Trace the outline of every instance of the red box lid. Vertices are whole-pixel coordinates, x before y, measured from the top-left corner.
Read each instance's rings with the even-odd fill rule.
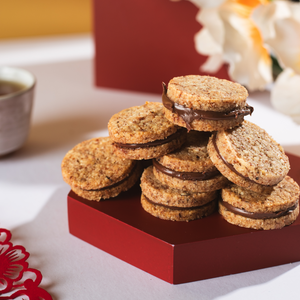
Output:
[[[94,24],[95,56],[95,82],[97,86],[154,93],[162,93],[161,81],[167,82],[175,76],[202,74],[199,68],[207,58],[195,52],[194,35],[200,30],[201,26],[195,19],[198,8],[189,1],[151,0],[144,1],[136,0],[125,0],[105,1],[94,0],[93,4]],[[225,65],[213,76],[228,79],[228,75]]]

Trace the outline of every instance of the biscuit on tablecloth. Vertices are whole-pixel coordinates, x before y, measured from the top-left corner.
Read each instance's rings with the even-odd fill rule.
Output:
[[[193,193],[198,192],[207,192],[221,189],[227,185],[229,181],[221,174],[213,164],[207,152],[207,145],[210,133],[195,131],[190,131],[187,135],[187,140],[181,148],[171,153],[155,159],[153,159],[153,172],[156,178],[164,184],[176,189]]]
[[[142,192],[141,203],[144,210],[156,217],[167,220],[178,221],[189,221],[202,218],[207,216],[214,212],[216,208],[216,202],[217,192],[215,191],[203,193],[189,193],[174,189],[166,185],[164,185],[153,175],[153,166],[151,166],[144,170],[141,179],[141,184]]]
[[[192,75],[173,78],[168,84],[167,88],[163,83],[163,92],[162,99],[165,109],[165,116],[172,122],[180,126],[185,127],[189,130],[208,131],[215,131],[234,127],[240,124],[244,120],[244,116],[252,113],[254,109],[246,104],[246,100],[248,96],[247,90],[239,84],[226,80],[208,76]]]
[[[260,194],[233,184],[230,186],[222,190],[222,199],[219,203],[219,212],[228,222],[242,227],[267,230],[274,229],[279,229],[294,222],[299,214],[299,186],[293,179],[287,176],[278,184],[277,184],[269,194]]]
[[[245,188],[250,189],[256,192],[261,193],[270,192],[274,186],[282,180],[287,174],[290,168],[288,157],[286,156],[282,147],[276,142],[272,138],[267,132],[258,126],[248,121],[244,121],[241,125],[232,129],[225,130],[221,130],[211,136],[207,148],[211,159],[219,171],[227,178],[234,183]]]
[[[98,201],[102,199],[107,199],[116,196],[122,192],[127,190],[132,187],[139,178],[141,173],[141,167],[139,163],[132,160],[121,158],[113,153],[114,151],[110,137],[101,137],[85,141],[79,144],[67,153],[63,160],[61,165],[63,178],[71,187],[72,190],[78,195],[86,199]]]
[[[121,157],[138,160],[155,158],[171,152],[180,147],[184,142],[186,138],[186,130],[175,125],[164,117],[164,113],[163,104],[156,102],[146,102],[144,105],[132,107],[124,110],[112,116],[108,124],[109,135],[114,142],[115,153]]]

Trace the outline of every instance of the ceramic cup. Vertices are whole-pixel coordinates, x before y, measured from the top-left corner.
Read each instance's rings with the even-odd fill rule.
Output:
[[[34,90],[36,81],[34,76],[28,71],[22,69],[11,67],[0,67],[0,155],[4,155],[19,149],[25,142],[28,136],[30,125],[30,121],[34,95]]]

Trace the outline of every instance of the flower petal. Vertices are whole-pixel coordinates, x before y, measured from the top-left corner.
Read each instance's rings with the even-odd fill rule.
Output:
[[[288,67],[293,69],[296,73],[300,74],[300,7],[299,3],[294,3],[287,1],[277,1],[265,6],[259,6],[254,12],[252,16],[253,20],[261,30],[265,43],[270,46],[283,68]]]
[[[216,44],[219,45],[219,46],[221,50],[224,42],[224,40],[225,34],[223,21],[220,17],[220,14],[218,9],[212,8],[204,8],[200,10],[200,11],[196,16],[196,20],[203,25],[204,28],[201,30],[207,30]]]
[[[266,41],[270,45],[274,51],[279,61],[283,67],[288,67],[293,69],[296,73],[300,74],[300,23],[293,19],[290,18],[282,20],[277,20],[275,23],[276,34],[276,38]]]
[[[259,32],[252,21],[248,19],[245,19],[236,14],[232,14],[229,10],[222,12],[222,17],[224,21],[226,36],[224,46],[224,60],[230,64],[229,73],[232,79],[247,86],[249,90],[264,89],[266,85],[272,81],[271,64],[271,60],[267,50],[264,46]]]
[[[300,94],[300,75],[295,74],[295,72],[291,69],[287,68],[279,75],[277,79],[271,92],[271,102],[276,109],[281,112],[292,117],[292,118],[296,123],[300,124],[300,100],[299,96]]]
[[[220,69],[224,62],[223,59],[223,55],[221,54],[215,54],[217,55],[212,55],[208,57],[204,64],[202,64],[200,68],[202,72],[214,73],[218,71]]]
[[[251,90],[264,89],[266,85],[272,81],[272,68],[271,59],[268,50],[265,48],[262,37],[256,25],[250,17],[251,13],[255,7],[261,3],[259,0],[248,1],[238,0],[227,0],[218,7],[210,8],[202,8],[200,12],[197,16],[197,20],[203,25],[203,29],[195,35],[195,42],[196,50],[201,54],[214,56],[206,61],[202,69],[209,71],[216,69],[221,60],[219,56],[223,56],[222,61],[229,63],[229,75],[233,80],[245,85]]]
[[[196,34],[194,38],[196,50],[200,53],[204,55],[209,55],[220,54],[224,51],[222,51],[222,46],[215,41],[207,28],[204,28]]]

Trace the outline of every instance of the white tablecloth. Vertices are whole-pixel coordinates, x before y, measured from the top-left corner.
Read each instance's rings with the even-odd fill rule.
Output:
[[[28,141],[22,149],[10,155],[0,158],[0,227],[12,230],[12,243],[23,245],[31,255],[28,260],[30,267],[38,269],[42,272],[44,278],[41,287],[45,289],[56,299],[70,300],[79,299],[216,299],[224,300],[233,299],[281,299],[299,299],[300,262],[249,272],[174,286],[142,271],[70,235],[68,231],[66,198],[70,188],[62,179],[60,165],[65,153],[80,142],[93,137],[108,135],[107,122],[113,114],[127,107],[143,104],[147,101],[161,101],[160,95],[156,95],[100,88],[96,89],[93,85],[92,46],[91,37],[76,37],[47,39],[47,48],[44,40],[29,40],[0,42],[0,64],[16,65],[32,71],[38,79],[31,129]],[[300,127],[271,107],[268,92],[258,92],[250,95],[249,102],[255,109],[253,116],[247,118],[268,131],[289,152],[300,155]],[[73,48],[73,55],[69,56],[65,55],[69,50]],[[32,55],[38,49],[39,55]]]

